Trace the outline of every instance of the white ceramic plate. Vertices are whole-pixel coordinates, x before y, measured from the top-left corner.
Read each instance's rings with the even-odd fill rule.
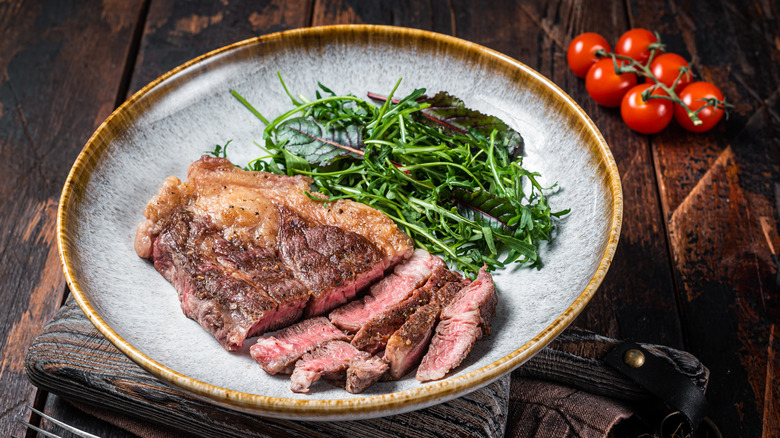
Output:
[[[547,79],[518,62],[483,47],[451,37],[416,30],[373,26],[337,26],[296,30],[245,41],[209,53],[171,71],[141,90],[106,120],[88,142],[71,171],[63,192],[58,218],[58,241],[67,280],[80,306],[99,330],[130,358],[157,377],[209,401],[243,411],[284,418],[334,420],[365,418],[394,414],[433,405],[482,387],[523,363],[561,332],[587,304],[605,275],[617,245],[622,213],[622,194],[616,165],[599,131],[575,102]],[[290,90],[312,97],[319,80],[338,93],[388,92],[400,77],[404,79],[397,96],[422,86],[432,93],[443,89],[463,99],[468,106],[499,117],[523,134],[526,141],[525,166],[542,173],[545,184],[557,181],[562,189],[550,199],[554,209],[571,208],[573,212],[562,222],[555,243],[542,249],[543,270],[520,268],[495,273],[500,303],[491,336],[478,342],[465,362],[444,380],[423,385],[410,376],[400,381],[377,384],[358,396],[323,384],[316,384],[310,394],[292,394],[287,377],[266,375],[247,353],[250,341],[240,353],[226,353],[206,331],[182,314],[174,288],[147,262],[135,254],[132,241],[144,207],[168,175],[186,176],[187,165],[218,144],[231,140],[229,158],[242,165],[261,152],[253,145],[263,126],[228,93],[235,88],[267,116],[276,116],[290,106],[276,76],[281,71]]]

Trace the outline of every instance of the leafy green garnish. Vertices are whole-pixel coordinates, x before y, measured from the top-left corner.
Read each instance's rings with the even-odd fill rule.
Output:
[[[421,247],[440,255],[458,269],[474,273],[485,263],[491,270],[516,262],[542,267],[537,248],[540,241],[551,240],[555,219],[570,211],[551,212],[546,193],[555,187],[543,188],[537,181],[539,174],[522,168],[523,138],[499,119],[467,108],[459,99],[442,92],[429,99],[421,88],[396,101],[390,94],[380,108],[352,95],[340,96],[321,84],[314,101],[293,97],[281,83],[295,107],[269,122],[237,92],[230,91],[266,125],[263,136],[268,155],[252,161],[247,168],[281,174],[311,176],[317,191],[328,196],[330,200],[349,199],[370,205],[390,217]]]
[[[494,130],[496,134],[496,141],[506,146],[506,150],[512,159],[519,157],[522,153],[524,142],[522,136],[497,117],[483,114],[477,111],[467,108],[462,100],[445,92],[440,92],[432,97],[425,97],[418,99],[418,103],[425,103],[430,106],[421,110],[422,118],[417,112],[414,119],[420,122],[430,124],[429,120],[433,120],[448,127],[451,131],[462,132],[475,131],[485,137],[489,137]]]

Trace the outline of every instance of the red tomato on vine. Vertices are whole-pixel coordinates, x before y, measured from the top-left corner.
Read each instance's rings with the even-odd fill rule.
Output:
[[[649,68],[651,73],[658,81],[666,86],[671,88],[677,78],[681,77],[674,89],[675,93],[679,93],[683,89],[692,81],[692,75],[690,71],[688,62],[682,57],[673,53],[665,53],[656,57],[651,63]],[[655,83],[652,77],[646,77],[646,83]],[[684,75],[680,76],[680,68],[688,69]]]
[[[585,78],[591,66],[600,59],[594,54],[598,50],[611,51],[610,45],[603,36],[596,33],[583,33],[573,39],[569,46],[567,52],[567,62],[569,67],[575,75]]]
[[[646,83],[637,85],[630,89],[624,97],[621,103],[621,115],[624,121],[631,129],[644,134],[653,134],[659,132],[668,126],[674,114],[674,105],[672,101],[661,98],[648,98],[646,101],[643,96],[646,91],[655,88],[650,94],[651,95],[668,97],[668,94],[653,84]]]
[[[723,95],[719,89],[712,84],[705,82],[694,82],[684,88],[678,95],[682,102],[686,104],[691,111],[696,111],[703,107],[697,114],[702,123],[695,126],[684,107],[676,104],[674,110],[675,118],[680,125],[685,129],[692,132],[704,132],[713,128],[721,119],[724,113],[723,105],[717,102],[723,102]]]
[[[615,64],[611,58],[603,58],[594,64],[590,69],[586,77],[586,87],[589,94],[598,104],[609,107],[616,107],[620,105],[623,97],[630,88],[637,84],[637,76],[633,73],[629,73],[617,74],[614,68]],[[622,65],[623,61],[618,61],[617,64]]]
[[[619,39],[615,47],[615,54],[627,56],[635,60],[641,64],[643,64],[649,59],[651,52],[650,44],[658,43],[657,37],[651,32],[645,29],[639,28],[635,28],[624,33]]]

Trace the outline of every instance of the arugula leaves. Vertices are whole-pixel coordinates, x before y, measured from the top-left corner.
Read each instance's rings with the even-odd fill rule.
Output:
[[[546,193],[555,187],[543,188],[537,181],[538,174],[522,168],[523,137],[499,119],[467,108],[461,100],[444,92],[427,98],[421,88],[398,100],[392,100],[392,93],[379,108],[352,95],[340,96],[321,84],[314,101],[288,95],[295,107],[270,122],[235,91],[230,92],[266,125],[263,136],[269,155],[252,161],[248,169],[291,175],[304,174],[313,178],[316,190],[333,200],[350,199],[370,205],[388,215],[421,247],[440,255],[458,269],[474,273],[485,263],[491,270],[517,262],[541,268],[537,249],[539,242],[552,239],[555,219],[570,211],[551,212]]]

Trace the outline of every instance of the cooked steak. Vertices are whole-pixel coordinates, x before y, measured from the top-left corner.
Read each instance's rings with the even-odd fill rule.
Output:
[[[489,334],[491,321],[495,314],[497,299],[495,288],[492,278],[483,267],[479,272],[477,277],[472,283],[460,290],[454,300],[442,310],[439,323],[428,350],[417,370],[416,378],[421,381],[437,380],[442,378],[451,370],[458,366],[470,351],[475,341],[484,334]]]
[[[295,365],[291,378],[291,391],[301,393],[308,392],[311,385],[322,377],[329,380],[341,380],[346,375],[346,389],[351,392],[359,392],[376,382],[387,369],[387,365],[380,359],[373,357],[369,354],[358,350],[348,343],[341,341],[333,341],[327,343],[311,352],[304,355]]]
[[[213,244],[209,246],[216,255],[219,263],[229,269],[232,277],[241,278],[263,290],[278,304],[273,323],[268,325],[268,329],[283,327],[293,323],[298,320],[309,300],[310,291],[305,284],[295,278],[293,272],[281,260],[273,249],[261,247],[255,247],[250,244],[241,244],[237,238],[230,242],[216,234],[214,240],[223,243],[222,245]],[[251,332],[250,336],[257,332]]]
[[[354,333],[360,330],[362,326],[390,308],[408,298],[415,289],[424,284],[436,267],[445,267],[444,262],[438,257],[433,256],[423,249],[416,249],[410,259],[396,266],[394,272],[381,280],[370,288],[370,292],[363,299],[354,301],[331,312],[329,316],[334,325],[344,330]]]
[[[450,270],[443,263],[435,268],[424,285],[415,290],[410,296],[403,301],[392,306],[362,326],[351,342],[356,348],[373,354],[384,348],[391,335],[403,325],[410,316],[414,314],[417,309],[429,303],[436,291],[446,284],[452,282],[458,282],[463,279],[460,274]]]
[[[271,335],[260,337],[250,349],[250,354],[262,367],[265,371],[271,374],[283,373],[288,375],[293,371],[295,363],[304,354],[329,341],[336,340],[349,341],[350,337],[336,327],[325,317],[317,317],[306,319]]]
[[[345,302],[389,268],[412,254],[411,240],[385,215],[365,205],[342,199],[325,205],[306,196],[311,179],[299,176],[291,177],[238,169],[225,159],[204,156],[189,167],[187,183],[170,176],[144,210],[145,221],[139,225],[134,246],[139,256],[152,259],[157,270],[176,287],[184,312],[213,334],[227,350],[239,349],[246,337],[287,325],[299,319],[303,312],[310,316],[324,313]]]
[[[361,356],[351,361],[346,373],[346,380],[345,389],[349,392],[355,394],[360,393],[375,383],[388,371],[389,367],[385,360],[376,356],[371,356],[367,358]]]
[[[427,350],[440,310],[439,306],[432,304],[428,304],[419,309],[388,339],[384,356],[389,365],[388,379],[397,380],[407,374],[412,368],[418,364]]]
[[[433,292],[430,303],[417,309],[387,341],[384,354],[385,359],[389,365],[388,378],[395,380],[399,379],[408,373],[412,368],[418,364],[428,348],[429,342],[442,308],[450,303],[459,291],[469,284],[470,280],[466,279],[461,281],[454,281],[446,284]]]

